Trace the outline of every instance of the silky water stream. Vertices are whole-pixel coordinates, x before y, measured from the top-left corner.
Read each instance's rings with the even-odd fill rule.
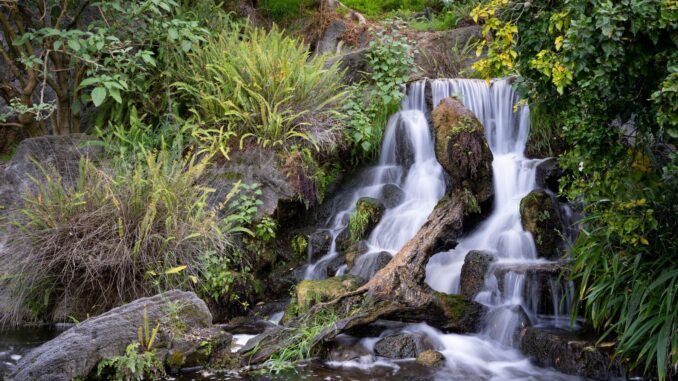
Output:
[[[533,365],[516,347],[515,329],[526,319],[533,325],[567,327],[568,301],[571,290],[557,279],[549,280],[552,305],[544,306],[524,271],[511,270],[545,266],[550,262],[538,258],[532,236],[522,229],[519,210],[520,200],[536,187],[535,174],[539,160],[527,159],[523,154],[529,131],[529,110],[525,105],[514,111],[514,104],[519,100],[508,80],[495,80],[489,86],[482,80],[444,79],[412,83],[399,111],[388,120],[378,163],[357,175],[349,189],[335,197],[334,212],[324,228],[330,237],[329,249],[320,259],[308,265],[304,274],[304,279],[320,279],[346,273],[346,266],[335,266],[343,260],[337,246],[338,238],[347,227],[349,217],[359,199],[366,196],[383,200],[388,188],[397,188],[400,198],[387,206],[382,218],[367,239],[366,253],[358,257],[350,273],[369,279],[378,270],[375,259],[384,253],[393,256],[419,230],[446,190],[444,171],[436,159],[432,131],[426,118],[430,113],[425,100],[426,87],[430,85],[434,107],[445,97],[456,95],[483,123],[493,156],[494,207],[489,217],[459,241],[454,250],[434,255],[426,267],[427,283],[435,290],[457,294],[460,289],[460,275],[465,256],[470,250],[482,250],[493,254],[497,259],[493,266],[505,268],[499,280],[491,271],[486,277],[484,289],[476,297],[476,301],[486,305],[489,310],[480,333],[473,335],[445,334],[423,323],[397,327],[383,332],[381,336],[403,331],[425,336],[445,357],[444,367],[424,368],[415,365],[413,359],[395,361],[374,356],[374,346],[380,337],[356,338],[342,335],[337,339],[362,347],[363,356],[350,361],[313,363],[295,372],[274,376],[251,376],[217,373],[197,373],[180,376],[178,380],[417,380],[497,380],[575,380],[580,379]],[[0,359],[9,367],[23,354],[21,347],[0,347]],[[249,337],[238,337],[243,342]]]

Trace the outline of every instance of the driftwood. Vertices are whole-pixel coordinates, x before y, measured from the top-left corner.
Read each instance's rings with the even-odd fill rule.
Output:
[[[354,328],[370,324],[379,319],[390,319],[408,322],[424,322],[443,330],[461,333],[474,332],[484,313],[484,307],[459,295],[451,295],[433,291],[425,282],[425,268],[430,257],[438,251],[451,248],[456,245],[455,239],[462,233],[466,207],[460,196],[454,194],[442,200],[419,231],[396,255],[387,266],[382,269],[367,283],[355,291],[343,295],[332,301],[315,305],[305,314],[289,322],[287,326],[268,331],[253,340],[241,349],[244,364],[261,364],[281,349],[290,344],[289,330],[300,326],[321,311],[332,309],[341,317],[332,327],[320,333],[314,340],[315,346],[331,341],[339,334]]]

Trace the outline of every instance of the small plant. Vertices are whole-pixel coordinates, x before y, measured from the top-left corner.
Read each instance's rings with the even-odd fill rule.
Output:
[[[264,243],[269,242],[276,237],[277,223],[275,220],[269,217],[263,217],[257,224],[255,230],[255,237],[262,240]]]
[[[338,316],[333,310],[326,310],[321,312],[314,314],[298,328],[285,328],[288,332],[289,337],[288,346],[273,355],[264,364],[270,372],[276,374],[294,367],[297,362],[311,358],[314,353],[314,340],[320,333],[332,327],[338,321]]]
[[[377,224],[383,212],[382,208],[369,200],[359,200],[354,210],[349,217],[348,227],[351,239],[355,242],[357,242],[365,238],[366,233]]]
[[[141,345],[138,342],[128,345],[124,355],[115,357],[101,361],[98,365],[96,374],[98,378],[117,381],[139,381],[149,379],[157,379],[164,374],[164,369],[162,363],[155,357],[155,351],[145,351],[142,353],[138,352]]]
[[[303,257],[306,254],[308,246],[308,241],[305,236],[301,235],[297,235],[292,238],[291,244],[294,251],[299,257]]]

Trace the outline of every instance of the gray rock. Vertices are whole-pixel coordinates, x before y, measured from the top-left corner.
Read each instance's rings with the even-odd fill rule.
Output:
[[[359,256],[355,264],[349,273],[358,277],[366,281],[372,278],[375,274],[389,263],[393,257],[389,252],[383,251],[382,252],[366,254]]]
[[[323,359],[327,361],[346,361],[358,359],[363,356],[368,356],[372,354],[369,350],[359,343],[358,339],[339,337],[329,344],[328,351],[323,355]]]
[[[203,180],[205,185],[216,190],[207,200],[210,205],[219,205],[231,190],[233,185],[240,180],[245,184],[260,184],[262,193],[258,198],[264,203],[258,208],[257,217],[270,216],[276,216],[279,222],[283,222],[292,218],[290,214],[299,204],[297,192],[290,183],[288,177],[279,166],[274,154],[257,147],[249,147],[245,150],[239,150],[230,153],[230,160],[209,169]]]
[[[520,349],[528,356],[532,358],[538,366],[551,367],[564,373],[599,380],[605,380],[625,376],[625,372],[618,360],[612,360],[611,356],[614,351],[609,347],[596,347],[595,340],[590,340],[573,333],[556,330],[550,330],[528,327],[521,331]]]
[[[381,198],[383,203],[386,208],[392,208],[400,204],[404,200],[405,194],[401,188],[394,184],[385,184],[382,190],[382,194]]]
[[[495,266],[493,273],[497,280],[497,284],[499,291],[503,293],[507,279],[512,274],[520,274],[525,276],[525,288],[523,297],[528,304],[530,309],[540,314],[555,315],[565,315],[571,306],[565,305],[561,305],[561,301],[564,299],[570,285],[567,277],[566,262],[561,260],[560,262],[550,262],[535,264],[501,264]]]
[[[174,366],[193,366],[207,359],[200,343],[207,340],[213,348],[227,345],[230,341],[231,337],[220,329],[212,325],[212,316],[205,303],[192,293],[174,290],[148,298],[143,298],[82,322],[27,354],[18,364],[14,380],[66,381],[79,377],[85,377],[93,371],[101,360],[124,354],[127,345],[137,342],[137,330],[144,325],[144,312],[146,311],[148,324],[153,327],[160,322],[160,328],[154,343],[157,358]]]
[[[309,234],[307,238],[308,240],[308,248],[312,261],[316,261],[323,256],[328,253],[330,245],[332,240],[332,236],[328,230],[318,230],[313,233]]]
[[[325,30],[321,39],[317,42],[315,53],[319,55],[336,52],[339,44],[343,36],[346,31],[346,25],[344,21],[340,20],[334,20],[329,24]]]
[[[559,193],[559,181],[563,174],[562,170],[559,166],[557,158],[547,158],[536,165],[536,182],[538,186],[544,189],[547,189],[555,193]]]
[[[465,258],[461,271],[460,278],[460,288],[461,294],[469,300],[473,300],[476,294],[483,289],[485,282],[485,277],[488,273],[490,266],[497,260],[493,254],[487,252],[474,250],[468,253]]]
[[[427,339],[425,335],[416,333],[400,333],[393,335],[387,336],[378,341],[375,345],[374,350],[375,354],[379,356],[395,359],[414,358],[424,351],[434,349],[433,344]]]
[[[414,162],[415,156],[413,143],[409,136],[409,131],[407,126],[400,117],[396,124],[395,138],[396,146],[395,152],[396,156],[396,162],[405,168],[409,168]]]
[[[367,57],[368,48],[361,48],[329,59],[326,63],[326,67],[328,67],[340,60],[339,66],[340,70],[345,70],[344,81],[348,83],[357,83],[367,79],[366,73],[372,72]]]
[[[244,334],[253,335],[259,334],[268,329],[275,327],[275,324],[258,316],[240,316],[230,320],[227,324],[221,326],[222,329],[234,335],[239,334]]]

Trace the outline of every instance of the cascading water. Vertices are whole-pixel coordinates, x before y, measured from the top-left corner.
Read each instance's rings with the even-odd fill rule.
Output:
[[[338,212],[332,217],[329,230],[332,238],[328,253],[317,262],[307,267],[305,279],[318,279],[326,277],[326,268],[339,254],[337,248],[337,236],[346,229],[349,217],[359,199],[363,197],[381,198],[386,184],[396,186],[403,192],[400,202],[387,209],[378,224],[367,239],[368,251],[359,257],[354,267],[356,274],[366,278],[371,277],[376,270],[373,266],[374,259],[383,251],[393,255],[410,239],[414,236],[445,192],[443,169],[436,160],[431,133],[425,114],[426,108],[424,94],[426,80],[409,85],[408,96],[403,100],[400,111],[390,117],[385,132],[379,161],[377,165],[366,170],[365,180],[354,189],[346,199]]]

